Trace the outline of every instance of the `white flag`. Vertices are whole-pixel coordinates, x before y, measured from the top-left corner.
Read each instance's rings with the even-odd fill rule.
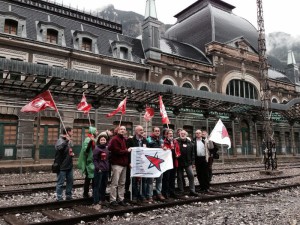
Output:
[[[230,139],[226,128],[222,122],[220,118],[219,120],[212,131],[209,137],[209,140],[219,144],[223,144],[228,145],[228,148],[231,148],[231,141]]]
[[[168,170],[173,168],[173,162],[172,155],[171,151],[166,151],[160,148],[153,148],[137,147],[133,147],[131,153],[131,177],[144,177],[153,178],[158,177],[164,172]]]

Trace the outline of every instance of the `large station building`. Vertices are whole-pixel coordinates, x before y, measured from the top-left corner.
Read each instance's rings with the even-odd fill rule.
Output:
[[[50,90],[57,105],[64,124],[74,128],[74,151],[78,153],[90,122],[87,116],[77,110],[76,106],[84,93],[93,107],[90,113],[92,123],[100,130],[109,129],[119,125],[120,115],[107,119],[106,114],[114,109],[123,98],[128,98],[126,115],[122,116],[122,124],[126,126],[129,134],[133,133],[134,126],[140,124],[145,125],[143,118],[145,105],[156,108],[156,115],[147,127],[149,132],[152,126],[163,127],[159,113],[158,96],[162,95],[171,122],[170,127],[176,129],[180,127],[186,129],[192,137],[196,129],[212,129],[220,117],[229,131],[233,146],[227,153],[232,156],[243,155],[259,156],[262,150],[261,146],[263,131],[261,109],[262,103],[260,99],[262,79],[259,74],[258,35],[256,28],[245,19],[232,13],[235,7],[221,0],[199,0],[176,15],[177,22],[162,36],[159,29],[161,25],[156,14],[155,0],[145,0],[146,10],[141,39],[122,35],[122,25],[116,22],[106,20],[91,13],[87,13],[47,1],[35,0],[0,0],[0,160],[17,159],[21,157],[32,158],[36,160],[54,157],[54,146],[62,126],[59,116],[55,111],[50,109],[37,113],[23,113],[19,110],[36,95],[46,90]],[[292,52],[289,52],[286,72],[269,69],[269,83],[272,93],[272,120],[275,140],[278,154],[297,154],[300,150],[299,72]]]

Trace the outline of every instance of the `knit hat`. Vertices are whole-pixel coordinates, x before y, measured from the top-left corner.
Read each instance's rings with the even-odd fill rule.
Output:
[[[108,137],[108,136],[106,132],[104,132],[106,131],[102,132],[98,135],[97,139],[97,143],[100,139],[100,138],[104,137],[107,141]]]

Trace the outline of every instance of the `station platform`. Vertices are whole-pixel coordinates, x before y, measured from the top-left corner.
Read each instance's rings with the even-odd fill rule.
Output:
[[[22,170],[22,173],[37,172],[42,171],[46,172],[47,171],[51,171],[51,166],[53,162],[53,159],[42,159],[38,162],[36,162],[32,159],[25,159],[21,160],[19,159],[17,160],[0,160],[0,174],[9,173],[20,173]],[[214,164],[232,164],[232,165],[244,162],[262,164],[263,160],[262,157],[240,155],[235,157],[233,156],[224,156],[224,160],[223,161],[221,156],[219,160],[214,160]],[[277,158],[279,167],[281,162],[300,162],[300,155],[295,156],[291,155],[281,155],[277,156]],[[77,158],[75,158],[73,162],[75,166],[77,163]]]

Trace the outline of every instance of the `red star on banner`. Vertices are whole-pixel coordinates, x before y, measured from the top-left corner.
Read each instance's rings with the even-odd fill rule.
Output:
[[[164,162],[164,160],[157,157],[157,152],[154,156],[146,155],[145,156],[150,162],[150,164],[148,168],[149,169],[153,167],[155,167],[160,171],[161,171],[160,164]]]

